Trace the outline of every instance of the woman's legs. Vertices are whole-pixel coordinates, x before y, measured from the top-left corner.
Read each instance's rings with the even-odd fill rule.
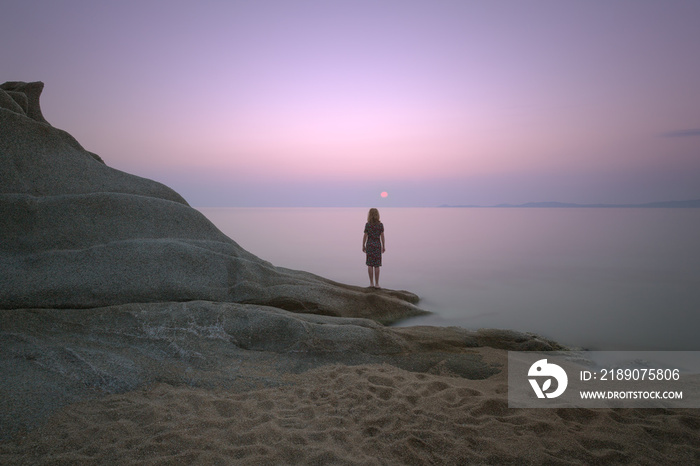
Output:
[[[380,269],[381,268],[377,267],[368,266],[368,273],[370,281],[370,287],[379,287],[379,281]]]

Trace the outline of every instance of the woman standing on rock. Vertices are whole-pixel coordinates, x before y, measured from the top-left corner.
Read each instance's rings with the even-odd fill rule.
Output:
[[[383,225],[380,221],[380,216],[377,208],[370,208],[368,215],[367,222],[365,226],[362,247],[362,251],[366,253],[366,264],[368,267],[368,271],[370,282],[370,287],[375,287],[379,288],[379,283],[380,267],[382,264],[382,253],[385,252],[385,244],[384,229]]]

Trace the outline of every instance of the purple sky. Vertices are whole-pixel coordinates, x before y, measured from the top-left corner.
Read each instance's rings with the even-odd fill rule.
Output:
[[[43,1],[22,0],[4,4],[0,18],[0,37],[3,43],[1,80],[45,81],[42,110],[53,126],[66,130],[113,167],[166,183],[196,206],[434,206],[442,204],[488,204],[552,201],[587,203],[633,203],[700,198],[700,1],[381,1]]]

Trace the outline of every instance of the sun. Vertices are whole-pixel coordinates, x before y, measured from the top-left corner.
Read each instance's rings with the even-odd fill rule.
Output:
[[[385,198],[389,195],[388,194],[386,191],[382,191],[384,192],[381,192],[380,196],[383,198]]]

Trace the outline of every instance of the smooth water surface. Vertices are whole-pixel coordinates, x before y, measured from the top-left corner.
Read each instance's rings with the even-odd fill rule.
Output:
[[[700,323],[700,209],[480,208],[385,208],[380,210],[385,229],[387,250],[383,258],[380,283],[383,287],[409,290],[421,296],[421,307],[435,314],[405,322],[401,325],[456,325],[468,328],[494,327],[534,332],[572,346],[610,350],[700,350],[697,334]],[[201,212],[244,248],[275,265],[309,271],[337,281],[362,286],[370,284],[361,247],[367,208],[200,208]]]

